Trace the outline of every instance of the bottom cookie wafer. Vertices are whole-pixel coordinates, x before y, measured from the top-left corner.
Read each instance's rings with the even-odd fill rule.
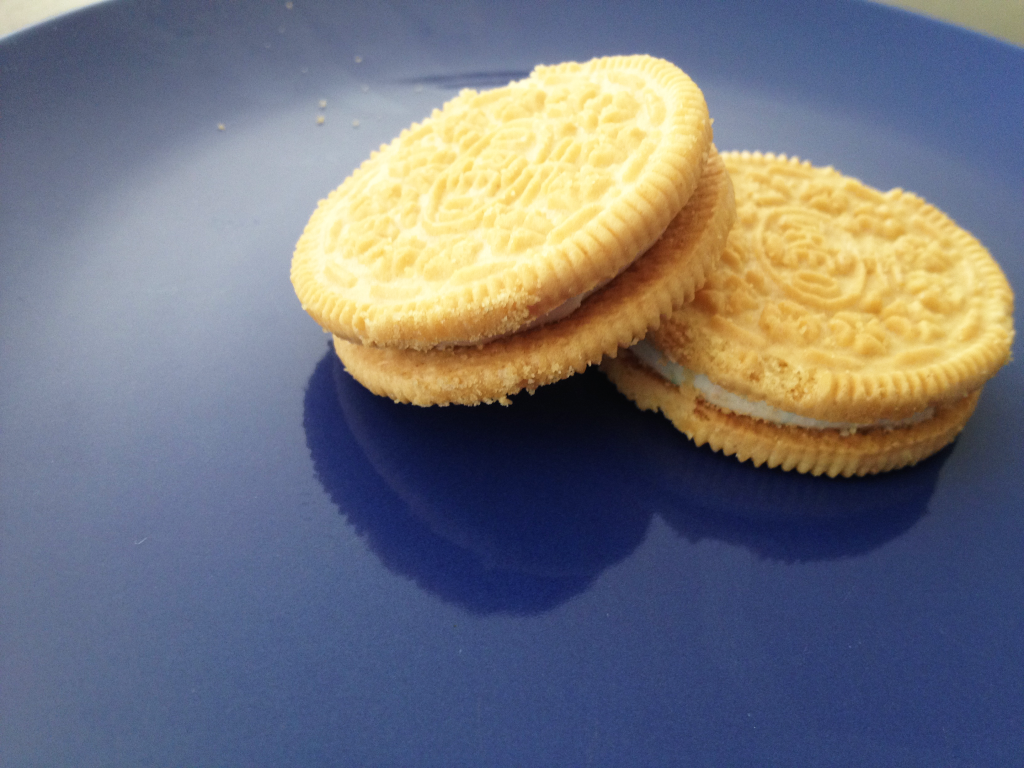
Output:
[[[626,350],[616,358],[604,360],[602,369],[620,391],[643,410],[659,411],[698,446],[706,444],[714,450],[754,464],[815,475],[842,476],[859,476],[897,469],[911,465],[935,453],[955,439],[973,413],[980,394],[980,389],[952,403],[937,406],[933,417],[909,426],[894,428],[873,428],[844,433],[834,429],[811,429],[779,425],[727,412],[705,402],[691,385],[676,386],[650,370]]]

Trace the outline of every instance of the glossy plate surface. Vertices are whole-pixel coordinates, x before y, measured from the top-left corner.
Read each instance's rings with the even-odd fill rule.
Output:
[[[293,294],[287,275],[292,248],[314,205],[374,148],[466,86],[498,86],[542,63],[642,51],[674,60],[705,89],[720,148],[784,152],[834,166],[879,188],[907,187],[939,206],[988,245],[1019,293],[1024,287],[1024,50],[873,5],[833,1],[578,3],[517,2],[375,3],[124,0],[86,10],[0,41],[0,765],[431,765],[1013,765],[1019,758],[1024,668],[1024,527],[1021,363],[1010,364],[986,388],[975,416],[955,445],[913,469],[869,479],[836,482],[756,469],[693,447],[658,417],[636,411],[594,370],[503,407],[415,409],[370,396],[343,372]]]

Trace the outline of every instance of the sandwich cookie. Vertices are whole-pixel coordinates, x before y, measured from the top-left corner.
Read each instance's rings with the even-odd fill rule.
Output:
[[[835,171],[783,156],[729,152],[722,155],[735,186],[737,218],[719,265],[692,302],[674,313],[654,334],[602,368],[621,391],[644,409],[660,411],[696,443],[756,464],[807,473],[849,476],[881,472],[913,464],[952,442],[972,414],[983,384],[1009,360],[1013,335],[1013,293],[1001,270],[981,243],[937,209],[900,188],[883,193]]]
[[[425,352],[415,350],[373,348],[334,337],[335,349],[349,373],[375,393],[418,405],[493,402],[510,403],[507,396],[561,380],[641,339],[676,308],[691,300],[719,259],[735,214],[732,186],[722,161],[714,151],[707,163],[700,185],[682,212],[674,218],[656,244],[615,279],[589,296],[568,317],[476,346],[458,346]]]
[[[363,356],[350,367],[358,379],[376,351],[413,351],[455,360],[454,350],[483,348],[521,332],[557,324],[633,264],[657,240],[695,192],[711,150],[711,124],[701,91],[686,74],[668,62],[643,55],[537,67],[529,78],[488,92],[466,91],[377,151],[317,207],[299,240],[292,261],[291,279],[304,308],[324,329]],[[530,377],[502,375],[510,387],[482,388],[479,394],[410,396],[377,386],[374,392],[422,404],[500,400],[530,384]],[[585,365],[577,357],[560,366],[565,376]]]

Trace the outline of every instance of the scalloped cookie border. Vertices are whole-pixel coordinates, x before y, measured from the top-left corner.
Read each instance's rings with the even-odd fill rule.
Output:
[[[980,388],[953,402],[938,406],[935,417],[911,426],[892,429],[876,428],[845,435],[836,430],[814,430],[776,425],[749,417],[725,412],[705,402],[691,385],[677,387],[649,370],[628,352],[613,360],[604,360],[601,369],[621,393],[643,410],[659,412],[697,446],[708,445],[711,449],[753,464],[806,474],[851,477],[890,471],[913,465],[937,452],[954,440],[964,427],[973,413],[980,395]]]

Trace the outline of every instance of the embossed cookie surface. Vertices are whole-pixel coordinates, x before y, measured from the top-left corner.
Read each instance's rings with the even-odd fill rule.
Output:
[[[367,345],[421,349],[476,342],[511,332],[617,275],[656,240],[696,188],[709,149],[711,132],[706,105],[698,87],[673,64],[643,55],[537,68],[528,79],[483,93],[468,90],[376,152],[317,208],[298,243],[292,262],[292,281],[305,309],[326,329],[344,339]]]
[[[1004,276],[983,246],[944,214],[915,196],[898,189],[882,193],[834,171],[783,157],[746,153],[721,153],[736,189],[737,219],[720,264],[693,302],[673,315],[654,336],[654,342],[680,364],[703,374],[732,393],[804,416],[835,421],[870,422],[880,418],[901,418],[941,402],[953,401],[976,390],[1008,360],[1012,338],[1013,294]]]

